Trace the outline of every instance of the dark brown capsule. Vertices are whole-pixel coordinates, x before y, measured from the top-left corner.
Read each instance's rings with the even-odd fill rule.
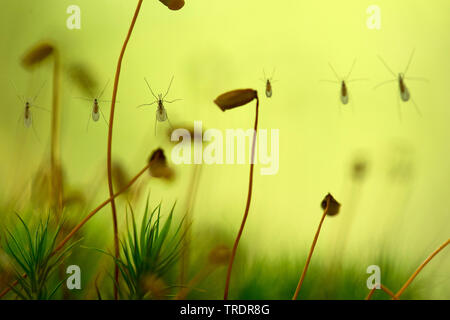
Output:
[[[340,202],[339,204],[329,192],[325,197],[321,203],[321,206],[323,210],[326,210],[326,214],[330,216],[338,215],[341,204],[340,206]]]
[[[160,0],[160,2],[161,2],[165,5],[171,10],[177,10],[181,9],[184,5],[185,4],[184,0]]]
[[[236,90],[230,91],[218,96],[214,101],[216,105],[218,105],[221,110],[224,111],[238,107],[246,104],[257,98],[257,91],[252,89],[238,89]]]
[[[149,159],[150,168],[149,169],[151,176],[158,178],[172,179],[173,175],[173,171],[172,169],[168,167],[166,158],[163,149],[159,148],[158,147],[151,155]]]
[[[26,53],[22,59],[22,65],[27,68],[29,68],[33,67],[38,64],[44,60],[52,54],[54,50],[54,48],[51,44],[47,43],[41,43],[33,47]]]

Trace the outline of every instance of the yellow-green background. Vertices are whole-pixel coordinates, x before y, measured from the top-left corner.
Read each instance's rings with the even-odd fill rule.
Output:
[[[278,175],[261,176],[256,165],[253,200],[242,243],[249,258],[262,257],[269,260],[304,255],[310,244],[321,213],[319,203],[329,191],[342,203],[341,215],[326,220],[314,257],[330,256],[336,243],[346,236],[338,232],[349,221],[345,205],[358,198],[352,231],[349,237],[349,259],[360,260],[360,273],[370,264],[377,264],[368,258],[374,252],[387,249],[405,265],[404,281],[425,257],[449,236],[450,129],[449,88],[450,64],[450,2],[446,0],[406,1],[189,0],[181,11],[170,11],[157,0],[145,0],[126,52],[120,79],[113,140],[113,157],[123,163],[132,175],[141,169],[151,150],[161,145],[167,147],[164,124],[158,126],[158,136],[154,136],[154,108],[138,109],[134,107],[152,100],[142,78],[147,77],[156,92],[165,92],[171,76],[175,76],[168,99],[184,99],[166,106],[172,123],[191,123],[201,119],[205,128],[248,128],[253,125],[254,109],[252,105],[223,113],[212,102],[217,95],[234,88],[253,87],[260,92],[260,128],[280,129],[280,164]],[[11,85],[12,80],[22,94],[32,95],[44,80],[47,84],[36,104],[51,109],[51,65],[47,64],[31,75],[20,66],[19,59],[30,46],[40,40],[52,39],[61,51],[63,64],[84,63],[97,76],[100,86],[111,80],[103,99],[110,99],[117,59],[135,8],[135,1],[110,1],[22,0],[3,1],[0,13],[0,86],[1,90],[0,145],[0,199],[4,202],[19,193],[26,198],[30,192],[28,181],[48,152],[50,114],[34,110],[34,125],[40,141],[17,121],[23,109]],[[62,78],[62,156],[69,184],[96,192],[99,201],[107,197],[106,166],[107,127],[103,121],[91,122],[86,132],[86,123],[90,112],[89,104],[73,98],[84,95],[66,75]],[[245,205],[248,177],[248,165],[204,165],[194,215],[194,234],[201,243],[204,229],[227,231],[231,240],[237,231]],[[375,85],[392,77],[377,58],[380,54],[396,72],[403,71],[414,47],[416,51],[407,75],[427,78],[429,82],[406,82],[423,115],[419,116],[410,102],[402,105],[403,119],[399,120],[397,113],[397,87],[395,82],[373,91]],[[420,276],[431,281],[425,292],[429,298],[449,298],[449,253],[447,248]],[[176,199],[183,203],[191,172],[189,166],[179,166],[175,183],[150,182],[153,203],[162,199],[167,207]],[[338,87],[320,80],[334,78],[328,62],[343,76],[357,58],[352,77],[370,79],[348,85],[354,104],[338,109]],[[352,161],[360,154],[368,161],[368,174],[358,192],[353,189],[349,174]],[[388,171],[399,157],[411,166],[410,179],[402,183],[393,183]],[[371,30],[366,27],[366,8],[373,3],[381,8],[381,30]],[[71,3],[81,7],[81,30],[66,29],[67,8]],[[110,209],[105,209],[92,225],[103,229],[102,238],[110,237]],[[264,96],[263,68],[268,76],[276,67],[272,99]],[[104,179],[98,190],[89,189],[94,178]],[[102,108],[108,117],[110,105],[103,103]]]

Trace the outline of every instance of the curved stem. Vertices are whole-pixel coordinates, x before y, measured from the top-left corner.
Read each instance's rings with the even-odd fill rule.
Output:
[[[180,270],[179,283],[184,286],[185,280],[189,265],[191,238],[192,212],[198,190],[201,170],[202,166],[201,164],[194,164],[193,170],[190,183],[187,194],[186,209],[185,217],[183,221],[183,227],[185,236],[183,238],[183,242],[180,261]]]
[[[395,294],[389,289],[382,284],[381,285],[381,289],[395,300],[399,300],[395,297]]]
[[[323,213],[317,230],[311,247],[302,273],[295,292],[293,296],[292,300],[296,300],[297,298],[303,282],[310,262],[312,257],[313,252],[319,236],[322,225],[327,214],[328,209],[329,205],[329,199],[327,205],[327,206]]]
[[[247,219],[251,201],[253,182],[254,161],[255,153],[256,142],[258,121],[259,103],[259,99],[256,95],[256,107],[253,138],[251,158],[249,180],[249,184],[247,200],[246,206],[242,222],[233,246],[229,263],[227,271],[226,281],[224,295],[224,300],[227,300],[228,298],[229,287],[232,269],[233,264],[235,257],[238,245],[243,232],[244,227]]]
[[[148,170],[151,164],[147,164],[139,173],[128,182],[128,184],[110,198],[104,201],[87,215],[78,225],[74,227],[70,233],[58,244],[52,252],[51,255],[52,256],[62,249],[65,244],[74,236],[76,232],[80,230],[84,225],[88,221],[98,212],[115,198],[124,192],[136,182],[140,176]],[[13,287],[18,284],[18,280],[15,280],[9,287],[3,290],[0,294],[0,299],[10,291],[12,286]],[[22,277],[25,278],[27,277],[27,274],[23,274]]]
[[[377,288],[376,287],[375,285],[369,292],[366,298],[364,299],[366,300],[370,300],[374,293]]]
[[[187,285],[181,288],[174,298],[174,300],[186,300],[187,295],[190,293],[193,288],[210,274],[214,269],[210,266],[208,265],[202,269],[191,279]]]
[[[52,106],[51,133],[50,156],[51,178],[52,205],[58,222],[61,218],[63,198],[62,195],[62,177],[60,159],[60,85],[60,63],[59,52],[55,49],[53,56],[54,61],[53,70]]]
[[[114,117],[115,106],[119,79],[123,57],[129,40],[139,13],[143,0],[139,0],[132,20],[131,24],[120,53],[116,70],[111,105],[108,133],[107,148],[107,164],[108,184],[111,203],[113,223],[114,241],[115,257],[118,258],[119,254],[119,247],[118,232],[116,208],[114,198],[114,194],[112,178],[112,137]],[[117,301],[118,298],[118,287],[117,287],[119,275],[119,270],[117,264],[115,266],[114,281],[114,296]]]
[[[397,300],[394,293],[382,284],[380,284],[380,289],[381,289],[390,296],[393,298],[391,299]],[[365,300],[370,300],[376,290],[377,290],[376,286],[374,286],[370,291]]]
[[[442,250],[450,243],[450,239],[448,239],[438,248],[421,264],[403,286],[395,295],[395,299],[398,299],[415,278],[418,274],[433,258],[436,255]]]

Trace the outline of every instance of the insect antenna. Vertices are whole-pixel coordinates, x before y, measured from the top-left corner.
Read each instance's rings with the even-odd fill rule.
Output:
[[[320,82],[324,82],[336,84],[341,83],[338,81],[325,79],[322,79],[318,81]]]
[[[149,84],[146,78],[144,76],[144,79],[151,93],[156,100],[158,100],[158,98],[153,92],[150,85]]]
[[[20,95],[18,90],[16,86],[12,80],[11,81],[10,80],[11,84],[13,87],[16,93],[17,98],[24,104],[25,104],[25,100],[22,95]]]
[[[32,98],[31,103],[32,103],[36,100],[39,95],[41,91],[44,87],[46,83],[46,81],[44,81],[44,82],[40,88],[38,90],[35,96]]]
[[[79,99],[87,101],[92,101],[92,98],[80,97],[74,97],[75,99]]]
[[[172,77],[169,84],[168,88],[165,94],[162,98],[163,99],[166,97],[171,87],[173,79],[174,79],[174,76],[172,76]]]
[[[109,83],[110,80],[108,80],[105,85],[101,92],[100,93],[97,99],[100,99],[102,96],[106,88]]]
[[[269,79],[271,82],[273,80],[276,69],[276,67],[274,67],[273,70],[271,77]]]
[[[406,75],[406,73],[408,70],[413,58],[415,52],[415,48],[413,49],[411,54],[407,65],[403,74],[404,75]]]
[[[356,62],[356,57],[353,61],[353,62],[349,71],[345,78],[344,78],[346,82],[348,80],[352,72]]]
[[[339,81],[341,80],[339,76],[336,71],[331,64],[332,63],[328,63],[329,66],[333,72],[337,80]]]

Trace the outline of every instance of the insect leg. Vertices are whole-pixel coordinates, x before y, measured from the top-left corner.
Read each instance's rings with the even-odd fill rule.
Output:
[[[136,107],[139,108],[145,106],[149,106],[154,104],[159,101],[155,101],[149,104],[142,104]]]
[[[172,131],[173,129],[173,127],[171,123],[167,114],[167,113],[166,111],[166,115],[168,123],[171,129]]]
[[[183,99],[175,99],[173,100],[163,100],[163,102],[167,103],[171,103],[182,100]]]
[[[387,64],[381,57],[382,56],[378,55],[377,56],[379,59],[384,65],[391,74],[395,77],[397,77],[397,76]]]
[[[23,126],[24,126],[24,123],[22,119],[23,115],[21,114],[19,114],[19,116],[17,120],[16,129],[16,136],[18,136],[18,133],[20,126],[21,121]]]
[[[351,92],[349,90],[348,93],[349,97],[352,110],[353,115],[354,114],[357,112],[355,112],[355,108],[356,104],[355,104],[353,96]]]
[[[31,104],[31,107],[36,108],[47,112],[51,112],[47,109],[34,104]]]
[[[400,122],[402,122],[402,114],[401,110],[400,97],[401,96],[397,95],[397,102],[398,114]]]
[[[422,114],[418,106],[412,97],[410,97],[410,99],[412,102],[416,110],[420,117],[421,115],[422,117]]]
[[[408,70],[412,60],[415,52],[415,48],[413,49],[411,54],[407,65],[403,74],[405,75]]]
[[[31,124],[31,125],[35,136],[39,144],[41,144],[40,140],[35,127],[32,121]],[[31,118],[31,115],[30,116]]]
[[[384,81],[380,83],[374,87],[372,88],[374,89],[378,89],[378,88],[387,84],[393,82],[397,81],[397,79],[394,79],[390,80]]]
[[[109,125],[107,119],[106,121],[106,117],[105,117],[103,112],[101,108],[99,107],[100,112],[102,116],[102,117],[104,120],[108,128]]]
[[[86,132],[88,132],[89,123],[90,123],[91,114],[89,112],[88,117],[88,119],[86,127]]]
[[[337,84],[341,83],[339,81],[331,80],[322,79],[318,81],[321,82],[325,82],[330,83]]]

